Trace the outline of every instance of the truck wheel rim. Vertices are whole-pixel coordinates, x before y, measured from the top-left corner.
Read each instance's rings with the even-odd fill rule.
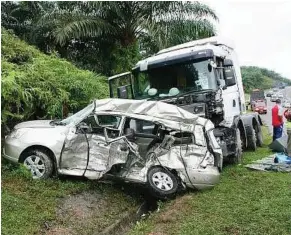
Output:
[[[32,156],[27,157],[24,162],[24,165],[27,169],[31,171],[32,177],[36,179],[36,178],[40,178],[44,175],[45,171],[45,167],[44,163],[41,159],[41,158],[35,155],[30,155]]]
[[[257,134],[254,128],[253,129],[253,135],[254,143],[258,142],[257,141],[257,135],[256,137]]]
[[[173,187],[173,182],[170,176],[165,173],[161,172],[157,172],[153,174],[152,179],[152,180],[156,187],[160,189],[160,190],[167,191],[171,190]]]

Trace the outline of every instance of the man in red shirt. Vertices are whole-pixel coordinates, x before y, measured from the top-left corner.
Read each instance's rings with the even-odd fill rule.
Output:
[[[287,154],[290,158],[291,156],[291,108],[290,108],[288,109],[284,112],[284,115],[287,120],[286,122],[287,132],[288,137],[287,144]]]
[[[281,105],[281,101],[279,98],[277,101],[276,99],[276,104],[272,109],[272,116],[273,134],[273,141],[281,137],[282,137],[283,129],[283,109]]]

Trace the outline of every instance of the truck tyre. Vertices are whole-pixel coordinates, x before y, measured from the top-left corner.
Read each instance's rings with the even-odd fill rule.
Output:
[[[148,171],[147,175],[148,185],[150,190],[153,195],[154,196],[160,198],[165,198],[169,197],[174,196],[178,189],[178,182],[177,177],[168,170],[163,168],[164,167],[157,166],[152,168]]]
[[[256,134],[257,144],[256,142],[257,146],[262,147],[263,145],[263,139],[262,132],[261,131],[257,131]]]
[[[248,140],[248,149],[255,151],[256,151],[257,147],[257,140],[256,135],[257,137],[255,129],[252,127],[251,130],[251,136]]]
[[[236,152],[234,156],[229,157],[229,162],[232,164],[241,164],[242,160],[242,145],[241,134],[239,128],[236,128]]]
[[[26,168],[31,172],[33,179],[45,179],[50,178],[53,172],[53,162],[46,152],[35,149],[31,150],[24,154],[23,161],[23,163]]]

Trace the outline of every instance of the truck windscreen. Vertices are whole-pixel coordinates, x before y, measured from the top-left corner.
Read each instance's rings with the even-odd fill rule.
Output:
[[[135,98],[140,99],[148,98],[153,97],[168,97],[182,94],[186,92],[192,91],[196,91],[213,90],[217,89],[217,84],[215,76],[214,71],[210,65],[208,60],[198,61],[193,61],[185,63],[175,64],[170,65],[151,69],[150,67],[147,71],[133,71],[134,81],[133,87],[134,89],[134,94]]]

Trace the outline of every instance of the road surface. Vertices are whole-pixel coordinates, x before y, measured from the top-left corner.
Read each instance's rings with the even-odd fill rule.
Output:
[[[266,97],[267,99],[267,114],[263,114],[259,116],[261,117],[263,122],[267,125],[270,133],[271,135],[273,132],[272,122],[271,111],[272,108],[275,104],[275,102],[271,102],[270,99],[270,97]],[[281,93],[283,94],[284,98],[282,101],[282,102],[287,99],[287,100],[291,101],[291,87],[287,87],[284,89],[282,89],[278,91],[278,94]],[[286,135],[286,126],[284,126],[284,132]]]

